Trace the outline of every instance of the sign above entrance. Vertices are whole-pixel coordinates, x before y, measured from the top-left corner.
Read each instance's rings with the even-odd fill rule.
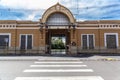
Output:
[[[49,26],[48,29],[68,29],[70,27],[66,26]]]

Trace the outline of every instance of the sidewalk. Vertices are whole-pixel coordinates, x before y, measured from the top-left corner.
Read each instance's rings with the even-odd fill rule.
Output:
[[[0,61],[25,61],[38,60],[38,59],[43,60],[48,60],[46,61],[53,60],[74,60],[87,61],[120,61],[120,56],[103,56],[95,55],[93,56],[80,56],[76,57],[68,56],[60,56],[62,57],[56,56],[0,56]]]

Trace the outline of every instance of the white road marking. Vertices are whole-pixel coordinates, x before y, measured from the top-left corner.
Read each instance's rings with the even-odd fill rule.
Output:
[[[72,61],[79,61],[81,59],[67,59],[58,58],[54,59],[40,59],[37,60],[42,60],[46,61],[47,60],[47,61],[56,60],[63,61],[67,60]]]
[[[27,69],[22,72],[93,72],[93,70],[91,69]]]
[[[62,62],[33,62],[36,63],[84,63],[82,62],[72,62],[74,61],[68,62],[69,61],[65,62],[66,61]]]
[[[18,77],[14,80],[104,80],[102,77],[98,76],[74,76],[70,77]]]
[[[30,65],[30,67],[87,67],[87,65],[57,65],[53,64],[55,65]]]

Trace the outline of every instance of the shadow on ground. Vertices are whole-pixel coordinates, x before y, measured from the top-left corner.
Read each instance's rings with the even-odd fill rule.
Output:
[[[41,56],[54,57],[75,57],[86,58],[94,56],[120,56],[120,54],[118,53],[79,53],[76,55],[71,55],[57,54],[43,54],[35,53],[37,54],[26,53],[18,54],[12,53],[8,53],[10,54],[0,54],[0,56]]]

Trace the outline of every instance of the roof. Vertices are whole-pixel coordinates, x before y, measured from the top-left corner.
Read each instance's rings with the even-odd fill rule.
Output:
[[[81,24],[120,24],[120,20],[95,20],[91,21],[79,21],[76,23]],[[41,22],[39,21],[35,21],[23,20],[24,21],[20,20],[22,21],[12,20],[0,20],[0,24],[36,24]]]
[[[120,20],[94,20],[92,21],[80,21],[76,23],[83,24],[120,24]]]

